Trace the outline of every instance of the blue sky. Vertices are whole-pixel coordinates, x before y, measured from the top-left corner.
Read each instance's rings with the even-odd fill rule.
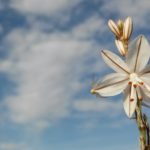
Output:
[[[93,82],[112,71],[104,63],[100,55],[100,50],[105,48],[118,53],[114,44],[114,39],[113,35],[107,26],[108,19],[124,19],[128,16],[133,16],[134,25],[133,38],[139,34],[144,34],[150,41],[150,26],[149,28],[150,21],[149,17],[150,13],[150,4],[149,0],[125,0],[113,0],[111,1],[103,0],[17,0],[0,0],[0,99],[0,150],[125,150],[127,149],[138,150],[138,132],[134,120],[129,120],[124,112],[122,103],[123,99],[122,94],[116,97],[106,98],[97,98],[89,93],[92,86]],[[147,113],[149,109],[144,109]]]

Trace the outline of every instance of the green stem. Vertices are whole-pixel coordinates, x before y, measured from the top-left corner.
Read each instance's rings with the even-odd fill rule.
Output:
[[[136,121],[138,126],[140,137],[140,146],[141,150],[146,150],[146,148],[147,140],[146,142],[147,136],[147,130],[145,129],[147,129],[143,121],[143,118],[141,108],[141,101],[138,101],[138,103],[136,107],[135,113],[136,117]]]
[[[147,145],[150,145],[150,139],[149,126],[148,120],[146,114],[143,115],[143,120],[146,128],[147,138]]]

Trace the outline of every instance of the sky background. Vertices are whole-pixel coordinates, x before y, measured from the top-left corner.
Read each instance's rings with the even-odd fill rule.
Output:
[[[121,95],[109,98],[100,98],[96,97],[89,92],[94,82],[112,71],[103,61],[100,55],[100,50],[104,49],[108,49],[118,53],[114,43],[114,36],[108,28],[107,23],[108,19],[124,19],[128,16],[133,17],[134,29],[132,39],[138,35],[143,34],[150,40],[150,0],[114,0],[110,1],[106,0],[0,0],[0,150],[126,150],[130,149],[134,150],[138,150],[138,130],[133,119],[128,119],[123,109],[123,96]],[[150,111],[146,108],[146,112]]]

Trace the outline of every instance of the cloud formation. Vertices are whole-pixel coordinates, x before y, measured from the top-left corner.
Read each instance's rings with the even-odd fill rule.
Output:
[[[113,101],[109,102],[111,101],[106,101],[102,100],[102,98],[100,99],[103,101],[88,100],[83,100],[77,101],[74,103],[74,107],[78,110],[82,112],[103,112],[108,110],[110,111],[114,110],[113,111],[115,110],[117,112],[114,112],[114,113],[118,112],[117,113],[120,111],[121,107],[120,108],[121,104],[120,102],[116,102],[114,103]]]
[[[26,149],[31,150],[28,148],[27,147],[25,144],[16,143],[6,142],[1,142],[0,145],[0,149],[3,150],[21,150],[19,149],[24,150],[28,150]]]
[[[1,71],[8,73],[13,81],[17,82],[18,86],[16,90],[17,94],[9,97],[5,100],[5,104],[8,109],[10,113],[10,118],[14,121],[18,123],[25,123],[34,122],[41,125],[45,124],[45,120],[53,121],[58,120],[69,115],[70,113],[70,105],[73,99],[73,96],[85,88],[85,85],[90,86],[80,79],[88,72],[90,67],[98,71],[98,68],[95,68],[94,64],[86,64],[85,61],[95,57],[91,50],[98,49],[98,45],[94,41],[93,39],[89,39],[91,33],[98,30],[99,26],[104,25],[100,22],[103,22],[97,20],[98,18],[94,16],[76,28],[71,31],[67,32],[57,32],[47,33],[33,28],[29,29],[15,29],[10,33],[6,36],[5,41],[11,49],[9,56],[6,60],[1,62]],[[93,24],[88,23],[92,20]],[[37,120],[41,122],[42,123],[37,123]],[[81,30],[82,27],[85,30]],[[91,58],[87,57],[90,55]],[[98,66],[99,68],[102,66]]]
[[[81,1],[79,0],[75,0],[77,1],[71,0],[54,0],[56,1],[48,0],[20,0],[22,1],[18,0],[11,0],[10,6],[20,12],[23,13],[31,14],[36,15],[45,15],[50,16],[65,10],[69,10],[72,7],[76,5]]]
[[[14,97],[10,97],[10,100],[7,100],[7,104],[12,112],[12,119],[20,122],[47,117],[52,119],[62,117],[67,115],[67,110],[68,104],[66,101],[70,96],[68,87],[73,88],[74,81],[71,83],[71,75],[74,73],[68,73],[71,71],[75,61],[79,56],[84,54],[86,49],[89,49],[89,45],[85,42],[78,42],[63,35],[59,34],[49,35],[41,33],[34,31],[21,31],[16,30],[11,33],[8,38],[8,42],[13,43],[14,48],[11,50],[13,51],[7,63],[8,64],[8,70],[14,77],[19,83],[18,95]],[[75,75],[78,70],[74,69]]]

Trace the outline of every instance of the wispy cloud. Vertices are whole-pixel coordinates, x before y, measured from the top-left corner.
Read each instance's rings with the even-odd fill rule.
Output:
[[[31,150],[28,148],[27,147],[25,144],[16,143],[6,142],[1,142],[0,145],[0,149],[3,150],[21,150],[19,149],[24,150],[28,150],[26,149]]]
[[[17,0],[11,0],[10,6],[15,9],[19,11],[20,12],[29,14],[38,15],[45,15],[50,16],[65,10],[70,10],[70,8],[74,6],[75,5],[76,5],[81,1],[79,0],[74,1],[72,0],[57,0],[53,1],[49,0],[21,0],[23,1]]]
[[[82,53],[84,53],[82,50],[88,48],[86,44],[82,44],[76,42],[69,38],[64,36],[64,37],[59,34],[59,36],[55,35],[47,35],[30,31],[30,33],[27,31],[15,31],[9,36],[9,40],[13,43],[15,47],[10,59],[10,67],[14,66],[12,71],[9,67],[9,69],[17,80],[19,81],[20,85],[17,97],[15,97],[12,99],[7,101],[10,108],[13,112],[12,115],[13,119],[20,122],[25,121],[31,120],[35,118],[37,119],[43,117],[57,118],[62,117],[67,115],[67,105],[66,100],[68,99],[67,88],[68,85],[64,85],[69,81],[71,77],[68,71],[73,63],[75,58]],[[81,48],[81,51],[76,55],[76,51]],[[13,61],[17,58],[17,62]],[[40,37],[39,40],[35,38]],[[12,40],[15,39],[15,41]]]
[[[82,24],[74,28],[70,31],[64,32],[58,32],[46,33],[42,31],[32,28],[28,29],[15,29],[10,33],[6,37],[4,41],[11,47],[11,51],[8,58],[1,62],[1,71],[5,72],[10,74],[12,80],[18,84],[18,88],[16,90],[16,95],[10,96],[4,101],[5,105],[8,109],[10,113],[9,116],[12,120],[18,123],[24,123],[35,122],[37,126],[43,127],[43,123],[45,120],[52,121],[58,120],[69,115],[70,113],[70,105],[74,95],[85,88],[85,85],[90,86],[84,81],[80,81],[90,68],[97,70],[102,66],[100,65],[95,67],[93,63],[87,65],[85,62],[95,58],[94,54],[91,53],[91,50],[97,50],[98,46],[93,39],[89,39],[93,31],[97,31],[99,27],[103,28],[103,21],[98,21],[98,17],[94,16]],[[89,25],[90,21],[92,21],[93,25]],[[81,28],[85,29],[82,32]],[[96,59],[94,62],[96,63]]]
[[[78,111],[85,112],[103,112],[108,110],[114,113],[115,113],[116,110],[117,114],[120,110],[122,108],[120,107],[121,105],[120,101],[118,102],[114,101],[116,102],[110,101],[106,101],[106,98],[105,100],[101,98],[101,101],[95,100],[79,100],[74,102],[74,106]],[[109,114],[112,115],[112,114],[113,113]]]
[[[95,34],[99,35],[97,34],[102,34],[106,32],[106,27],[107,27],[105,23],[105,20],[97,15],[94,15],[90,17],[83,22],[75,27],[72,32],[73,36],[74,36],[79,39],[86,39],[93,38],[94,40],[94,36]]]

